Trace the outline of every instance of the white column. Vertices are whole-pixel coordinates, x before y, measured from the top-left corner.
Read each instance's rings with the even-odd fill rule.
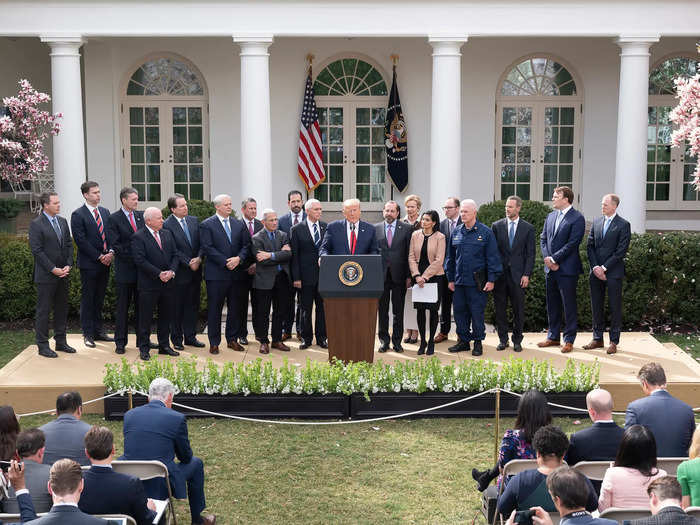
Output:
[[[621,198],[620,214],[630,221],[633,232],[644,232],[646,217],[646,190],[645,186],[646,176],[648,100],[649,50],[651,45],[659,40],[659,36],[621,36],[614,41],[621,49],[617,134],[615,181],[615,191]]]
[[[271,155],[270,93],[269,76],[269,57],[268,48],[273,42],[272,36],[234,36],[233,41],[241,46],[241,109],[240,113],[241,123],[241,169],[240,173],[241,183],[241,198],[252,196],[256,198],[261,208],[273,207]]]
[[[52,89],[52,113],[62,113],[63,118],[59,119],[60,133],[53,137],[53,167],[55,187],[61,201],[61,215],[70,220],[70,213],[84,203],[79,188],[86,178],[83,111],[80,60],[80,47],[87,41],[80,36],[41,36],[41,41],[50,46]]]
[[[430,202],[434,209],[439,209],[448,196],[462,196],[461,187],[461,161],[462,145],[461,122],[461,47],[467,40],[467,36],[453,37],[429,36],[429,42],[433,49],[432,74],[432,97],[430,163]]]

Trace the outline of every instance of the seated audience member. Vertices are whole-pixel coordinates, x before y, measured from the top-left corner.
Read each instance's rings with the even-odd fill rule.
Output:
[[[665,371],[658,363],[651,362],[642,366],[637,376],[647,397],[636,400],[629,404],[626,412],[625,429],[637,423],[649,428],[654,435],[656,442],[658,457],[686,457],[695,425],[694,415],[690,406],[670,395],[667,390]]]
[[[689,452],[689,460],[683,462],[678,466],[676,476],[682,490],[682,505],[684,509],[690,506],[700,506],[700,427],[694,433]]]
[[[0,472],[0,499],[4,498],[5,489],[9,490],[11,488],[14,492],[19,509],[20,519],[20,523],[27,523],[37,518],[32,501],[31,497],[25,483],[24,470],[23,464],[13,459],[14,460],[10,460],[10,465],[6,472]]]
[[[21,431],[17,438],[17,453],[24,466],[23,470],[26,487],[29,491],[35,511],[39,513],[48,511],[51,507],[52,500],[47,488],[49,478],[50,466],[42,464],[44,452],[44,436],[42,431],[37,428]],[[7,493],[9,497],[1,502],[0,506],[5,513],[20,513],[19,507],[14,490],[10,488]]]
[[[498,463],[490,470],[481,472],[472,468],[472,476],[478,483],[479,492],[486,490],[490,482],[499,475],[499,473],[509,461],[516,459],[535,459],[535,451],[531,443],[535,433],[539,428],[551,424],[552,420],[551,413],[544,394],[536,390],[528,390],[518,401],[517,416],[514,429],[506,430],[501,443],[499,451]],[[498,481],[500,485],[500,476]]]
[[[152,522],[155,517],[155,505],[151,500],[147,500],[143,484],[139,478],[114,471],[111,466],[115,453],[112,433],[107,427],[92,426],[85,436],[85,452],[91,464],[91,468],[83,474],[84,488],[78,506],[84,512],[90,514],[123,514],[131,516],[140,525],[147,525]]]
[[[53,505],[47,514],[31,522],[35,525],[105,525],[105,521],[84,513],[78,508],[78,504],[84,484],[80,465],[75,461],[68,459],[60,459],[51,466],[48,487],[53,499]]]
[[[82,414],[82,399],[80,393],[75,392],[66,392],[58,396],[56,404],[57,419],[40,427],[45,436],[45,450],[43,460],[44,464],[50,465],[63,458],[71,459],[82,465],[89,465],[84,449],[84,436],[91,426],[87,423],[80,421]]]
[[[696,525],[699,523],[696,518],[685,513],[681,506],[681,486],[675,477],[666,476],[657,479],[650,483],[647,489],[652,516],[630,521],[631,525]]]
[[[537,506],[548,512],[555,512],[556,508],[548,491],[547,482],[547,476],[563,465],[563,457],[567,450],[569,443],[566,434],[558,427],[549,425],[538,429],[533,438],[533,445],[536,452],[538,468],[523,471],[515,475],[507,484],[503,493],[497,503],[497,511],[504,516],[509,516],[513,510],[524,510]],[[589,511],[595,511],[598,506],[594,489],[590,481],[586,478],[586,484],[588,488],[585,507]]]
[[[594,518],[586,509],[589,492],[588,480],[583,474],[567,466],[561,466],[547,477],[547,488],[552,498],[555,507],[560,516],[561,522],[570,525],[617,525],[617,521],[601,518]],[[541,507],[533,507],[535,514],[532,518],[534,525],[553,525],[552,519],[548,512]],[[506,525],[512,525],[515,512],[514,510]]]
[[[648,507],[649,503],[646,490],[650,482],[655,479],[666,475],[665,471],[656,467],[657,463],[656,444],[654,436],[650,430],[640,425],[633,425],[625,430],[613,466],[606,471],[601,486],[598,507],[601,512],[609,507],[626,508],[641,508]]]
[[[119,459],[134,460],[158,460],[167,465],[173,496],[178,499],[188,498],[193,524],[213,525],[216,521],[215,515],[201,515],[206,506],[204,490],[204,470],[202,460],[194,456],[189,442],[187,422],[184,415],[172,409],[172,404],[175,388],[171,382],[163,378],[155,378],[149,386],[149,404],[131,409],[125,414],[123,423],[124,443],[124,455]],[[158,499],[167,499],[167,489],[160,479],[145,482],[146,493]],[[175,462],[176,456],[179,462]]]
[[[18,420],[12,407],[8,405],[0,406],[0,460],[5,461],[9,461],[16,457],[16,439],[20,431],[20,426]]]

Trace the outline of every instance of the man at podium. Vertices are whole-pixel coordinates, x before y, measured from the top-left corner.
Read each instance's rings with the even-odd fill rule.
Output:
[[[374,225],[360,220],[361,212],[359,199],[349,199],[343,202],[343,214],[345,219],[331,222],[328,226],[319,251],[319,256],[330,255],[357,255],[378,254],[378,250]]]

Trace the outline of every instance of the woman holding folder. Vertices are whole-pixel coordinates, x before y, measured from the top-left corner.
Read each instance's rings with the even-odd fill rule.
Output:
[[[417,321],[420,340],[418,355],[432,355],[434,351],[434,337],[438,326],[441,282],[444,278],[445,237],[439,230],[439,214],[434,210],[428,210],[421,215],[420,224],[421,228],[413,233],[411,238],[408,257],[409,268],[413,281],[419,289],[414,294],[414,306],[417,311]],[[426,342],[426,311],[430,311],[429,328],[429,336]]]

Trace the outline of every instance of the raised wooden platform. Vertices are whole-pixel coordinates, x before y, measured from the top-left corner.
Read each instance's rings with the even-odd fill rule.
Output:
[[[591,339],[590,333],[579,334],[574,352],[563,356],[558,348],[538,349],[536,344],[544,334],[525,334],[522,353],[516,354],[510,349],[500,352],[494,350],[498,342],[496,334],[488,334],[484,347],[484,357],[498,362],[511,356],[548,360],[561,369],[569,358],[591,363],[597,359],[601,364],[600,384],[614,395],[615,410],[623,411],[629,402],[643,395],[635,374],[644,363],[654,361],[662,364],[669,380],[669,392],[695,407],[700,406],[700,364],[673,344],[661,344],[648,333],[623,333],[618,353],[612,356],[605,354],[604,350],[586,351],[579,348]],[[40,358],[35,345],[28,347],[0,371],[0,398],[3,404],[11,404],[18,414],[50,409],[54,406],[56,395],[67,390],[78,390],[85,401],[105,395],[102,380],[105,363],[119,363],[122,357],[114,353],[114,343],[99,343],[95,349],[84,348],[81,335],[68,335],[68,342],[78,350],[76,354],[59,353],[59,359]],[[298,349],[299,343],[291,340],[287,342],[293,351],[287,353],[274,350],[266,357],[258,353],[259,345],[252,339],[245,352],[235,352],[226,348],[217,356],[210,356],[207,349],[196,349],[187,347],[180,358],[195,355],[202,365],[210,358],[219,363],[230,361],[243,362],[261,357],[279,366],[285,357],[292,363],[304,364],[307,359],[328,360],[327,351],[315,346],[302,351]],[[405,352],[400,354],[390,351],[384,354],[375,353],[375,359],[390,362],[421,359],[416,353],[418,345],[404,345]],[[450,354],[446,349],[454,343],[454,335],[451,340],[437,345],[436,355],[444,363],[473,359],[469,353]],[[137,361],[139,355],[132,335],[125,356],[129,361]],[[88,413],[103,413],[103,402],[98,402],[84,407]],[[199,339],[206,343],[206,335],[200,335]],[[152,351],[152,358],[159,357],[156,351]]]

